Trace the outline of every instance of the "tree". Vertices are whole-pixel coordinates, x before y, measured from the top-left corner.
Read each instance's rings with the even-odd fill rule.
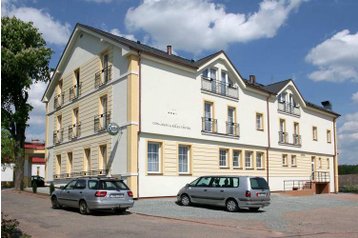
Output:
[[[15,145],[14,141],[11,137],[11,136],[10,132],[6,129],[5,128],[1,128],[1,162],[2,164],[13,163],[15,160],[14,149],[14,145]]]
[[[33,26],[32,22],[26,23],[14,17],[2,17],[1,20],[1,55],[2,59],[1,64],[1,115],[2,113],[1,122],[2,126],[10,132],[11,137],[14,141],[15,171],[15,188],[19,190],[24,177],[24,154],[23,150],[25,141],[25,133],[30,112],[33,108],[28,102],[28,91],[33,83],[40,81],[48,81],[50,77],[48,64],[52,53],[51,49],[46,47],[46,43],[37,29]]]

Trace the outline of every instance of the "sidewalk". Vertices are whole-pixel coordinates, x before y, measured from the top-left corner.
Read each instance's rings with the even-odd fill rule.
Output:
[[[37,187],[37,193],[39,194],[50,195],[50,194],[49,190],[50,191],[49,187]],[[30,192],[34,192],[32,190],[32,187],[27,187],[23,189],[25,190],[24,191]]]

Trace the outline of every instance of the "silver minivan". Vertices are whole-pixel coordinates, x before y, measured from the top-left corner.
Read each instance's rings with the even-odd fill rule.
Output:
[[[201,204],[221,206],[225,207],[230,212],[236,211],[240,208],[247,208],[252,211],[256,211],[270,204],[270,192],[269,187],[266,181],[263,177],[239,176],[203,176],[198,178],[189,184],[188,184],[179,191],[177,195],[177,201],[184,206],[188,206],[192,203]]]

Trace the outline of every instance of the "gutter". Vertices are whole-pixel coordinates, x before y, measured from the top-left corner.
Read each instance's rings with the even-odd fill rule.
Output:
[[[138,200],[140,196],[139,193],[139,142],[141,130],[141,97],[142,93],[141,88],[142,90],[141,79],[141,51],[138,50],[138,60],[139,70],[138,74],[139,86],[139,124],[137,138],[137,198]]]
[[[271,140],[270,133],[270,121],[269,104],[269,99],[271,95],[272,94],[269,94],[266,99],[267,107],[267,131],[268,141],[268,145],[266,149],[266,162],[267,180],[268,185],[269,183],[269,151],[271,147],[271,143],[270,138]]]
[[[339,192],[338,185],[338,173],[337,152],[337,148],[336,131],[336,118],[333,119],[333,124],[334,146],[333,166],[334,176],[334,192],[337,193]]]

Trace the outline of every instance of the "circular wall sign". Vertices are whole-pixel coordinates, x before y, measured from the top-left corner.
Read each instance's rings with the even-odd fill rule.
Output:
[[[113,122],[109,124],[107,128],[107,132],[111,135],[116,135],[119,131],[120,130],[119,125]]]

